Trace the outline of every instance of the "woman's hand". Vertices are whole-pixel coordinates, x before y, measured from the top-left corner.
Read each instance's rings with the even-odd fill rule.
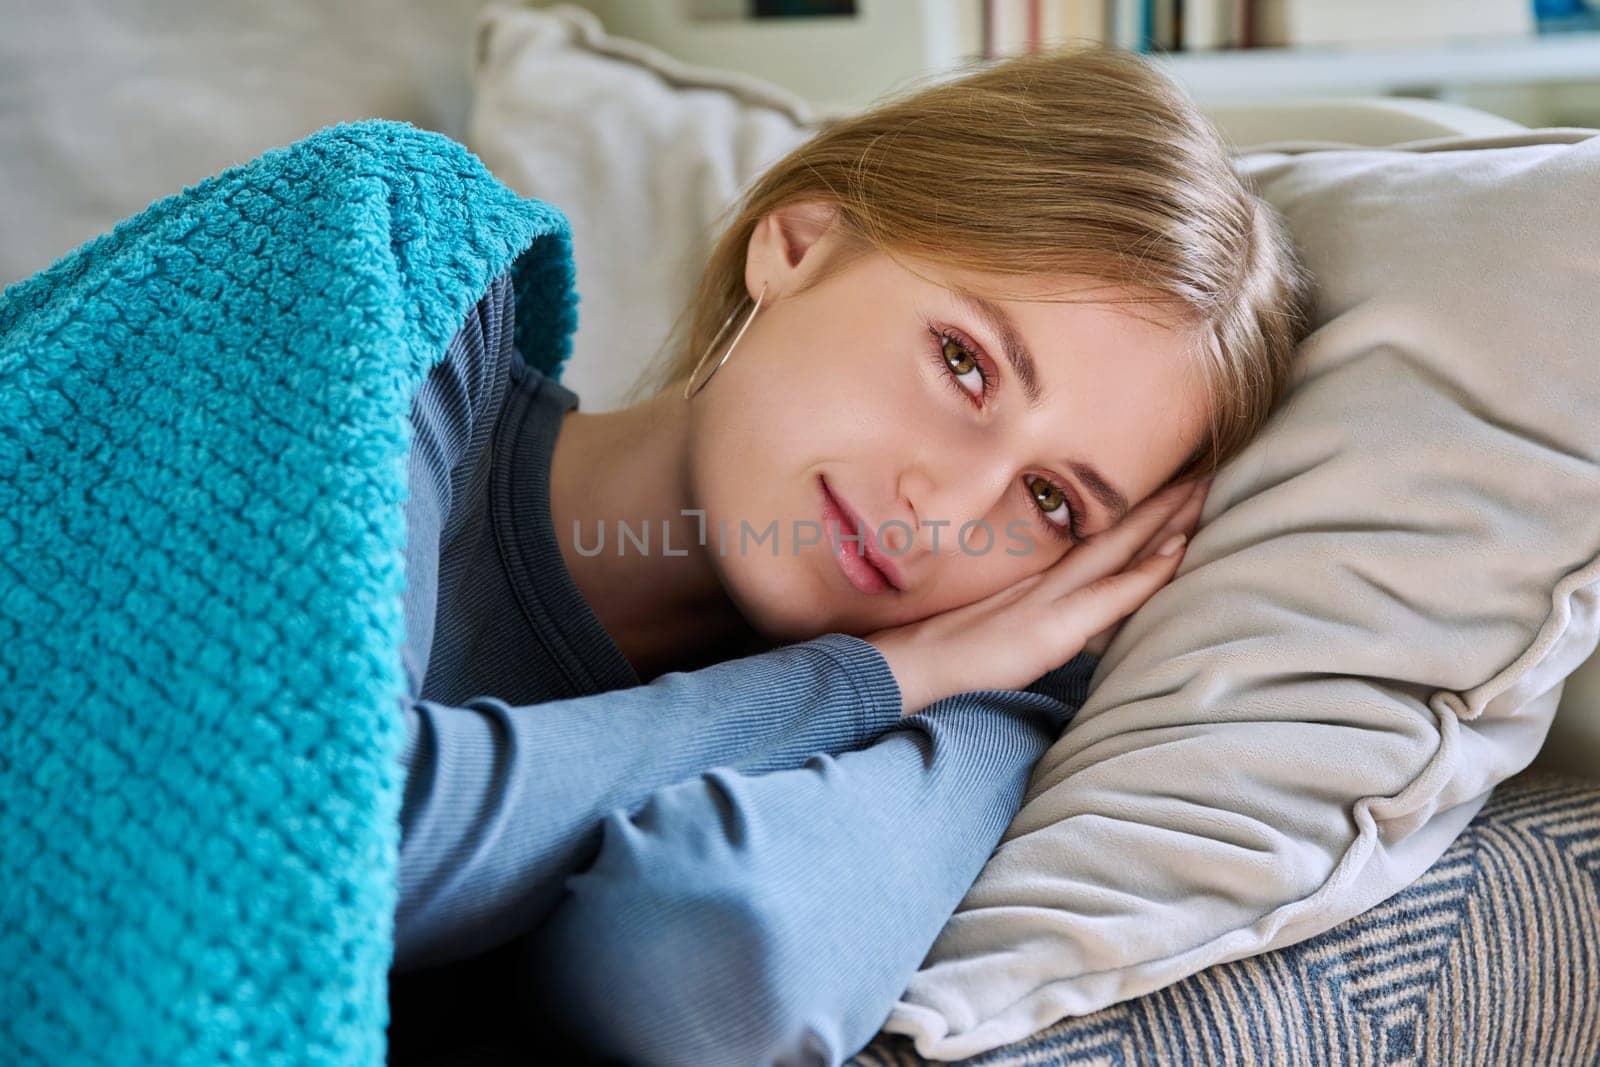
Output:
[[[1176,533],[1183,533],[1186,538],[1191,537],[1196,528],[1214,476],[1183,483],[1168,488],[1179,496],[1181,503],[1144,543],[1133,557],[1132,565],[1136,566],[1150,558],[1169,537]],[[1086,642],[1083,648],[1098,658],[1104,653],[1131,611]],[[1182,550],[1175,555],[1171,569],[1162,585],[1172,577],[1187,548],[1187,539]],[[1182,496],[1182,486],[1191,486],[1189,496]],[[1131,512],[1122,525],[1133,517]],[[1109,536],[1114,530],[1107,530],[1104,535]]]
[[[1172,578],[1186,551],[1187,541],[1168,557],[1156,551],[1170,536],[1193,532],[1210,486],[1210,478],[1174,484],[1144,501],[1115,526],[1087,540],[1050,567],[978,601],[907,624],[864,635],[885,657],[901,689],[906,717],[952,694],[983,689],[1022,689],[1086,649],[1100,656],[1127,618]]]

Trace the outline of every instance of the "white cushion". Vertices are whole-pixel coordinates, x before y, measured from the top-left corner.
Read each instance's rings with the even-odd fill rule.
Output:
[[[258,4],[186,4],[160,0],[51,0],[47,3],[8,4],[0,20],[0,190],[0,286],[25,278],[155,200],[335,122],[376,117],[403,120],[459,138],[468,101],[472,19],[485,0],[284,0]]]
[[[685,65],[642,43],[607,35],[593,13],[568,5],[533,11],[495,3],[481,12],[473,100],[467,124],[467,145],[498,178],[523,195],[547,201],[564,211],[571,223],[579,307],[573,351],[560,379],[579,395],[584,411],[600,412],[624,406],[626,391],[661,348],[675,317],[686,307],[715,235],[714,216],[733,201],[745,183],[811,134],[819,115],[788,91],[742,74]]]
[[[1286,217],[1320,286],[1315,332],[1300,349],[1293,393],[1250,447],[1219,474],[1179,575],[1131,617],[1103,658],[1084,709],[1036,767],[1021,811],[886,1023],[929,1057],[958,1059],[1006,1044],[1053,1022],[1154,990],[1211,965],[1309,938],[1382,901],[1429,868],[1498,783],[1531,763],[1548,733],[1564,681],[1600,644],[1600,375],[1596,371],[1600,278],[1600,133],[1560,130],[1429,142],[1429,149],[1278,152],[1241,156],[1239,167]]]
[[[1316,329],[1299,354],[1294,391],[1256,441],[1220,474],[1180,574],[1128,621],[1101,661],[1088,702],[1036,768],[1022,810],[885,1024],[928,1057],[951,1060],[993,1050],[1051,1024],[1163,986],[1210,965],[1309,938],[1384,900],[1432,865],[1499,782],[1529,764],[1546,736],[1565,679],[1600,643],[1600,374],[1596,373],[1600,278],[1600,139],[1586,131],[1555,130],[1414,142],[1403,149],[1280,149],[1241,156],[1237,166],[1286,217],[1321,287]],[[468,144],[511,186],[561,206],[574,223],[581,301],[576,351],[566,376],[591,408],[612,406],[687,300],[717,212],[769,161],[809,135],[815,117],[781,91],[682,65],[637,44],[607,39],[593,18],[573,8],[537,12],[488,8]]]

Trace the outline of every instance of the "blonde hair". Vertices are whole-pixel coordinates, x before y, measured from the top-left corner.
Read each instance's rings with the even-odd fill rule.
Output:
[[[1030,277],[1085,275],[1124,293],[1112,302],[1160,305],[1193,339],[1188,348],[1208,398],[1209,432],[1171,480],[1217,469],[1250,443],[1288,387],[1291,360],[1312,316],[1312,282],[1280,217],[1234,171],[1226,142],[1179,85],[1138,53],[1103,47],[1021,55],[888,98],[867,111],[830,122],[759,176],[723,214],[732,217],[716,240],[694,296],[667,338],[664,355],[635,386],[634,395],[679,389],[729,315],[746,306],[745,257],[753,228],[768,212],[801,200],[832,203],[846,247],[912,257],[957,270]]]

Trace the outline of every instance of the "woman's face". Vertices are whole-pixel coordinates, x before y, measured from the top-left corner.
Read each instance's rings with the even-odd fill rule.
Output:
[[[751,239],[746,280],[753,300],[766,287],[763,305],[726,364],[690,402],[689,489],[704,514],[706,545],[724,587],[748,622],[775,641],[797,641],[825,632],[867,633],[970,603],[1050,566],[1075,547],[1071,537],[1097,535],[1169,481],[1205,432],[1205,397],[1183,354],[1184,335],[1130,315],[1154,316],[1147,306],[999,300],[984,308],[955,289],[994,279],[952,274],[912,260],[925,281],[879,252],[862,255],[800,292],[835,247],[815,212],[764,219]],[[835,534],[823,487],[862,520],[860,533],[887,556],[901,584],[870,592],[872,579],[853,581],[833,545],[854,556],[858,547]],[[1036,404],[1006,349],[1032,362]],[[743,320],[739,316],[695,380],[701,382]],[[1086,279],[1041,279],[1043,293]],[[1103,289],[1076,299],[1115,297]]]

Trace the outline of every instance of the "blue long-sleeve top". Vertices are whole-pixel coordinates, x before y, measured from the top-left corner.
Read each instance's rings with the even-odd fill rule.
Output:
[[[955,696],[903,719],[899,688],[882,654],[860,637],[838,633],[642,683],[566,571],[550,514],[548,467],[563,414],[579,405],[575,393],[527,365],[511,343],[512,293],[502,277],[476,307],[415,399],[408,503],[405,788],[390,1005],[390,1063],[487,1061],[591,1057],[643,1064],[837,1064],[871,1040],[1017,811],[1030,769],[1082,703],[1096,659],[1084,652],[1023,691],[985,690]]]

